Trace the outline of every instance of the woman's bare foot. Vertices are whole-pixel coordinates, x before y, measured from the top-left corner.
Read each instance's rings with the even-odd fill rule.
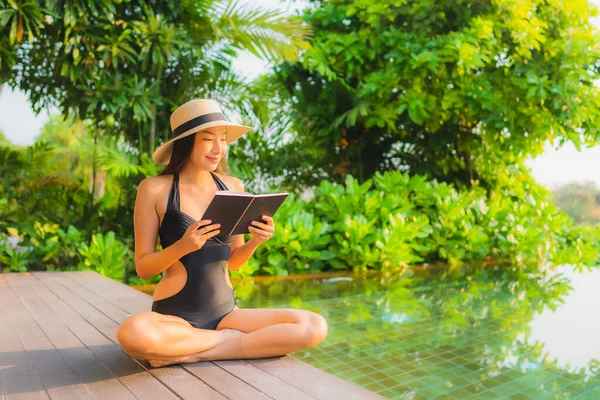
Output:
[[[161,359],[154,359],[148,360],[151,366],[156,368],[174,364],[191,363],[200,361],[203,359],[202,354],[206,351],[211,349],[207,349],[202,352],[194,354],[169,358]],[[212,348],[217,346],[224,341],[228,339],[244,335],[245,333],[237,330],[229,329],[221,329],[222,334],[220,337],[218,342]]]
[[[162,367],[169,365],[185,363],[193,362],[195,361],[190,361],[191,354],[186,356],[176,357],[162,360],[158,359],[152,360],[148,360],[151,366],[155,368]]]

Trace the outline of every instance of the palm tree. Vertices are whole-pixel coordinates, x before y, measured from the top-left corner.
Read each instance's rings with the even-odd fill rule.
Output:
[[[1,92],[5,78],[15,62],[15,56],[16,50],[25,36],[30,42],[39,34],[42,27],[42,14],[45,10],[35,1],[0,0],[0,92]]]
[[[232,70],[232,61],[240,52],[247,51],[270,62],[294,61],[301,50],[307,48],[311,32],[298,16],[286,16],[279,12],[242,4],[237,0],[189,0],[181,2],[163,2],[152,0],[132,0],[120,2],[111,0],[58,0],[32,1],[0,0],[0,83],[3,76],[11,76],[11,82],[27,93],[35,110],[39,110],[48,104],[58,104],[63,113],[90,121],[88,128],[95,136],[85,149],[91,162],[89,210],[98,199],[96,179],[108,171],[108,179],[125,180],[124,175],[153,173],[148,156],[156,146],[157,139],[165,140],[170,134],[168,118],[173,108],[192,97],[212,97],[225,104],[227,109],[245,116],[261,112],[245,90],[244,78]],[[31,41],[17,53],[12,44],[20,42],[25,36]],[[16,58],[10,63],[7,54]],[[130,191],[134,185],[125,185]]]
[[[264,60],[278,63],[285,60],[294,61],[298,59],[299,50],[308,47],[307,39],[311,38],[311,30],[297,17],[284,15],[278,11],[268,10],[246,4],[240,4],[239,0],[214,1],[208,0],[198,0],[188,5],[186,12],[193,16],[180,28],[156,14],[149,8],[145,9],[146,19],[133,25],[140,36],[141,51],[139,56],[143,71],[149,73],[154,79],[156,95],[159,95],[166,67],[173,58],[190,56],[193,67],[179,76],[186,84],[181,92],[181,97],[185,99],[200,93],[218,98],[247,112],[247,98],[236,94],[234,89],[238,89],[244,85],[242,77],[231,69],[231,62],[241,51],[248,51]],[[155,145],[157,103],[153,103],[150,108],[151,112],[148,142],[150,152]]]

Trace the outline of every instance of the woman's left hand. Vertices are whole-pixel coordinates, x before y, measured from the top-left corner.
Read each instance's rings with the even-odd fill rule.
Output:
[[[250,233],[254,236],[249,240],[254,240],[260,244],[268,240],[273,236],[275,227],[272,217],[265,215],[261,217],[267,222],[263,223],[256,221],[252,221],[251,226],[248,228]]]

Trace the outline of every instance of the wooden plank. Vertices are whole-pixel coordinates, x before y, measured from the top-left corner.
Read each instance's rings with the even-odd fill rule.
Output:
[[[228,360],[226,361],[214,361],[215,364],[248,383],[268,395],[276,399],[297,400],[304,400],[315,399],[315,397],[289,384],[282,380],[243,360]]]
[[[99,362],[93,355],[79,340],[33,292],[39,290],[39,282],[35,277],[31,276],[26,279],[22,279],[10,277],[8,279],[9,284],[37,323],[40,328],[46,335],[52,344],[70,365],[75,365],[81,363]]]
[[[70,279],[78,283],[105,300],[111,302],[128,313],[133,314],[151,310],[152,302],[152,296],[146,294],[121,283],[101,275],[93,271],[69,271],[62,274]]]
[[[116,336],[116,332],[119,326],[116,322],[94,307],[82,298],[68,289],[68,285],[73,283],[67,279],[60,277],[61,273],[46,272],[42,273],[36,273],[35,276],[51,291],[58,297],[73,308],[82,318],[92,325],[114,344],[118,343]]]
[[[248,360],[248,362],[296,387],[301,389],[320,399],[334,400],[377,399],[382,399],[382,397],[363,388],[311,366],[296,360],[288,356],[269,359]]]
[[[91,305],[95,304],[102,308],[106,304],[98,300],[96,294],[89,291],[80,293],[81,297],[72,292],[69,288],[77,284],[61,273],[44,272],[35,274],[43,283],[61,299],[69,304],[80,316],[94,326],[115,344],[119,344],[116,335],[119,324]],[[148,370],[155,378],[177,395],[185,399],[192,398],[196,399],[200,396],[206,396],[210,398],[221,399],[226,399],[209,386],[179,366],[173,366]]]
[[[4,400],[46,400],[50,399],[34,369],[27,370],[3,371],[0,374],[0,382],[4,392]]]
[[[219,400],[226,400],[227,398],[217,391],[195,376],[191,374],[183,368],[179,366],[166,366],[168,367],[154,368],[149,370],[152,374],[158,378],[166,385],[172,388],[180,396],[185,399],[203,399],[205,398]]]
[[[87,301],[97,309],[114,321],[120,323],[131,314],[116,305],[119,303],[114,303],[99,295],[91,297],[87,295],[91,291],[83,286],[74,284],[67,284],[65,279],[62,284],[64,285],[75,294]],[[65,273],[60,273],[61,278],[69,277],[71,274],[67,272]],[[112,294],[110,293],[104,293],[104,296],[109,296]]]
[[[224,369],[220,368],[211,362],[199,362],[183,365],[184,368],[215,389],[231,400],[244,399],[253,400],[251,399],[264,400],[271,398],[259,390],[233,375]]]
[[[31,364],[15,331],[9,318],[9,312],[0,300],[0,354],[2,355],[0,358],[3,367],[0,372],[5,372],[7,367],[10,366],[10,371],[25,370],[31,370],[32,368]],[[2,292],[9,289],[8,286],[4,286],[0,285],[0,299],[3,296]]]
[[[6,298],[3,292],[9,290],[4,275],[0,275],[0,399],[9,400],[49,399],[47,394],[39,378],[35,372],[15,331],[12,326],[9,316],[10,310],[6,308],[2,299]]]
[[[121,351],[120,346],[113,343],[86,321],[66,303],[47,288],[40,280],[35,288],[35,292],[39,297],[45,303],[94,355],[98,359],[138,398],[149,399],[175,399],[178,398],[161,383],[134,361]],[[39,281],[40,276],[34,274]]]
[[[44,289],[42,283],[35,277],[26,282],[27,286],[15,284],[13,288],[52,343],[70,365],[87,389],[95,398],[104,399],[108,398],[131,399],[136,398],[110,371],[69,329],[57,316],[35,293]],[[9,278],[9,283],[13,281]]]
[[[43,332],[18,297],[10,285],[3,285],[0,294],[0,301],[3,305],[3,309],[7,314],[18,337],[22,344],[27,356],[31,362],[34,370],[39,377],[50,398],[73,399],[93,399],[92,395],[88,392],[78,377]],[[16,279],[29,279],[31,275],[7,274],[6,278],[9,283],[13,276],[20,276]]]

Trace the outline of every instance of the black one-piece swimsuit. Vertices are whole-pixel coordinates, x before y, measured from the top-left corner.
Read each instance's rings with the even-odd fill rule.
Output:
[[[187,280],[183,288],[173,296],[152,302],[152,311],[164,314],[178,316],[189,322],[193,327],[214,330],[222,319],[234,309],[236,298],[233,290],[226,281],[226,276],[230,254],[230,246],[234,236],[219,235],[206,241],[203,247],[184,256],[180,259],[187,273]],[[173,244],[182,237],[189,226],[197,221],[180,210],[179,176],[175,173],[169,195],[167,209],[159,229],[159,236],[162,247],[165,248]],[[211,174],[219,190],[229,190],[226,186],[215,174]]]

